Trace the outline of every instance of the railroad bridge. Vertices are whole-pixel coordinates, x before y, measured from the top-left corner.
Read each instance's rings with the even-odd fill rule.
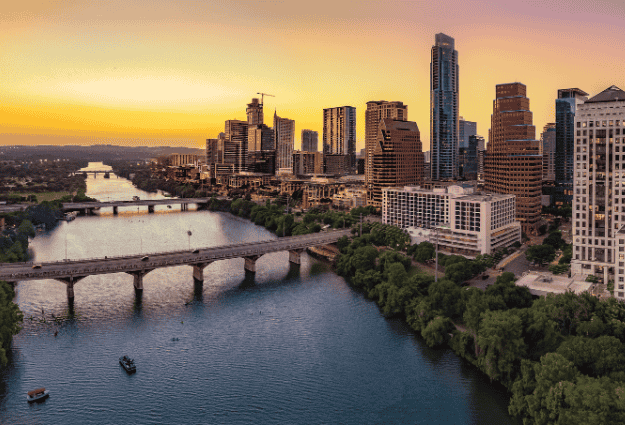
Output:
[[[244,269],[253,274],[256,270],[256,261],[264,254],[281,251],[289,251],[289,262],[299,264],[301,253],[305,248],[337,242],[343,236],[352,234],[350,229],[344,229],[256,242],[186,250],[137,255],[38,263],[5,263],[0,266],[0,280],[4,280],[14,285],[21,281],[53,279],[66,283],[68,300],[73,303],[74,295],[74,284],[88,276],[100,274],[127,273],[134,277],[134,288],[139,291],[143,291],[143,276],[157,268],[185,265],[192,266],[194,279],[198,284],[204,281],[204,269],[214,261],[235,258],[245,258]]]

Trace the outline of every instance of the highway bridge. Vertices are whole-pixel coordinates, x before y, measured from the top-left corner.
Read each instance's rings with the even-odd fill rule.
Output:
[[[250,272],[256,272],[256,261],[264,254],[281,251],[289,251],[289,262],[300,265],[300,255],[304,248],[333,243],[345,235],[351,235],[351,229],[325,231],[307,235],[287,237],[263,241],[213,247],[138,255],[37,263],[5,263],[0,265],[0,280],[4,280],[14,285],[18,282],[45,279],[54,279],[67,284],[67,296],[71,303],[74,298],[74,285],[85,277],[98,274],[127,273],[134,277],[134,288],[139,291],[143,290],[143,277],[152,270],[159,268],[186,265],[192,266],[194,280],[202,283],[204,279],[203,270],[214,261],[235,258],[245,258],[244,269]]]

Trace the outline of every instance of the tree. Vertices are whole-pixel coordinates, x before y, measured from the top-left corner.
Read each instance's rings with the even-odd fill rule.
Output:
[[[526,354],[526,346],[522,336],[523,324],[519,316],[512,311],[485,311],[483,317],[476,343],[478,354],[478,365],[491,379],[498,380],[508,387],[514,382],[521,358]]]
[[[421,334],[428,346],[433,347],[438,347],[447,343],[450,339],[450,334],[455,328],[453,324],[449,318],[440,316],[438,316],[430,322],[422,331]]]
[[[435,254],[435,248],[433,244],[425,241],[420,243],[414,252],[414,258],[416,262],[424,263],[428,260],[434,258]]]
[[[582,373],[591,376],[596,377],[608,374],[612,372],[625,371],[625,359],[624,344],[615,337],[605,335],[595,339],[580,336],[570,337],[557,349],[557,353],[561,355],[573,363],[576,368]]]
[[[535,262],[541,265],[549,263],[555,259],[555,248],[550,245],[535,245],[528,248],[526,252],[526,259],[531,262]]]
[[[23,315],[16,304],[15,305],[12,301],[15,295],[14,291],[8,283],[4,281],[0,281],[0,364],[4,366],[8,361],[6,354],[11,345],[13,336],[19,332],[21,328],[20,324],[23,320]]]
[[[560,232],[559,231],[555,231],[555,232],[549,234],[543,241],[543,245],[549,245],[553,246],[556,250],[566,245],[565,241],[563,240]]]
[[[33,237],[35,237],[35,229],[32,223],[28,220],[23,220],[19,227],[18,228],[18,232],[32,238]]]
[[[451,281],[446,279],[442,279],[430,285],[428,292],[429,298],[432,305],[433,309],[440,311],[446,316],[451,318],[461,316],[464,311],[464,307],[461,295],[461,291],[460,287]]]

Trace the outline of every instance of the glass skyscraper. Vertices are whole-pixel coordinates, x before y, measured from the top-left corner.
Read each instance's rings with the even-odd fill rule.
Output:
[[[454,47],[454,39],[441,33],[435,35],[435,44],[432,48],[431,55],[431,180],[446,180],[456,178],[458,173],[458,141],[459,135],[458,106],[458,93],[459,89],[458,80],[458,54]]]

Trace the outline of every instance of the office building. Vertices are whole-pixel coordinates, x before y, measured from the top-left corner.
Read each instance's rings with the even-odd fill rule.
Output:
[[[441,33],[435,35],[435,44],[432,48],[431,55],[431,123],[431,180],[448,180],[457,178],[458,164],[458,113],[459,93],[458,74],[459,70],[458,63],[458,53],[454,47],[454,39]]]
[[[394,225],[407,230],[412,239],[412,244],[427,241],[435,243],[438,238],[439,249],[448,253],[475,256],[479,254],[491,254],[495,249],[510,246],[521,239],[521,227],[519,222],[515,220],[515,196],[502,194],[476,194],[470,185],[450,185],[452,186],[427,189],[416,186],[409,186],[383,189],[382,215],[382,223]]]
[[[318,152],[318,132],[310,130],[303,129],[301,135],[301,150],[307,152]]]
[[[548,123],[544,128],[541,137],[542,172],[542,178],[543,182],[554,182],[555,180],[556,145],[556,123]]]
[[[302,175],[306,175],[323,174],[324,170],[323,155],[321,152],[309,151],[293,151],[293,174],[297,176]]]
[[[558,90],[558,98],[556,101],[556,130],[555,153],[555,189],[553,202],[558,205],[572,202],[573,195],[574,145],[575,132],[574,125],[577,108],[588,99],[588,93],[576,88]]]
[[[477,134],[477,122],[465,121],[463,117],[459,117],[459,148],[468,148],[469,144],[469,137]]]
[[[224,163],[234,165],[235,172],[241,172],[246,170],[246,166],[248,138],[248,126],[247,121],[235,120],[226,120],[225,125],[224,159]]]
[[[474,135],[476,136],[472,136],[476,141],[477,163],[477,180],[483,181],[484,177],[484,161],[486,148],[485,147],[485,138],[479,135]]]
[[[370,183],[372,176],[372,170],[373,154],[378,134],[380,121],[385,118],[403,121],[407,121],[407,105],[397,101],[373,101],[367,102],[367,108],[365,112],[365,184]]]
[[[574,171],[573,179],[574,187],[572,219],[573,257],[571,264],[571,274],[583,277],[594,275],[606,286],[610,280],[614,282],[614,296],[621,300],[625,300],[625,124],[625,92],[616,86],[612,86],[602,92],[578,105],[575,118]]]
[[[496,86],[496,98],[493,103],[493,113],[491,117],[491,126],[485,161],[485,189],[490,192],[516,195],[516,208],[517,218],[521,223],[523,230],[526,234],[536,234],[540,221],[541,206],[542,168],[542,158],[539,151],[539,141],[535,139],[535,128],[532,124],[532,113],[529,107],[529,100],[526,96],[526,85],[518,83],[502,84]]]
[[[219,133],[218,138],[214,139],[206,139],[206,157],[205,161],[207,165],[216,164],[224,164],[224,144],[226,140],[225,133]]]
[[[348,155],[350,158],[350,168],[355,168],[356,130],[356,108],[351,106],[341,106],[343,107],[327,108],[323,110],[323,151],[324,155],[330,154],[335,155]]]
[[[327,154],[323,155],[324,169],[324,174],[337,175],[344,175],[352,173],[351,162],[351,155],[333,154]]]
[[[468,139],[467,147],[459,147],[459,178],[466,180],[477,180],[478,168],[478,146],[481,136],[474,135],[470,135]]]
[[[196,165],[198,161],[198,155],[190,154],[179,154],[175,153],[169,155],[169,166],[177,166]]]
[[[275,111],[274,118],[274,123],[273,127],[274,131],[274,138],[276,145],[276,174],[291,174],[293,170],[292,159],[293,161],[294,141],[295,121],[290,119],[278,117]]]
[[[395,187],[422,183],[424,179],[423,170],[423,155],[419,129],[415,122],[389,119],[382,119],[378,131],[378,136],[373,154],[371,188],[368,192],[368,204],[378,207],[382,207],[382,189],[386,187]]]

